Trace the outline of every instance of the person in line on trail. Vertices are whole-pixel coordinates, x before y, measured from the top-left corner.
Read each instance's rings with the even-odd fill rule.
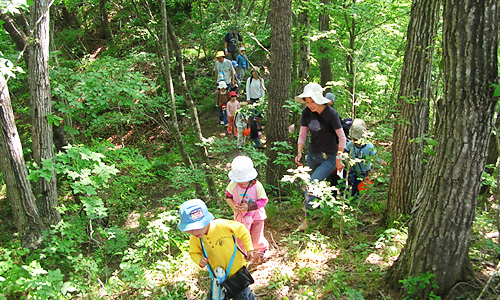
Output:
[[[233,209],[234,215],[234,220],[244,224],[246,228],[250,231],[253,247],[260,257],[264,258],[269,248],[269,243],[264,236],[264,222],[267,217],[264,206],[268,203],[268,198],[262,183],[256,179],[258,174],[251,159],[246,156],[238,156],[233,159],[231,166],[231,170],[228,174],[229,179],[231,180],[226,189],[226,196],[225,200],[229,206]]]
[[[244,133],[244,132],[248,127],[248,118],[245,112],[243,112],[241,108],[236,112],[235,117],[235,126],[237,130],[237,147],[240,151],[242,149],[246,141],[246,137]],[[245,102],[241,102],[240,105],[242,107],[247,105],[247,103]]]
[[[231,25],[231,31],[226,34],[224,38],[225,53],[229,60],[237,60],[238,53],[240,48],[243,41],[243,39],[241,35],[238,31],[237,27],[233,25],[232,27]]]
[[[247,79],[246,86],[246,93],[247,101],[249,101],[251,105],[252,104],[253,104],[265,96],[266,87],[265,89],[265,87],[263,78],[260,77],[259,71],[260,70],[256,67],[251,70],[251,76]]]
[[[332,173],[327,177],[327,181],[330,182],[330,186],[338,186],[338,185],[342,178],[346,178],[347,172],[346,174],[345,168],[340,175],[340,177],[337,171],[337,170],[332,171]],[[350,118],[343,119],[341,115],[338,110],[336,110],[338,115],[346,138],[346,143],[349,139],[349,131],[352,124],[352,119]],[[335,94],[331,93],[332,92],[328,92],[324,95],[326,99],[330,100],[330,102],[326,104],[334,109],[335,109]],[[337,138],[337,142],[338,144],[338,140]]]
[[[224,51],[218,51],[216,55],[216,60],[214,65],[215,79],[216,87],[220,81],[224,81],[228,86],[231,90],[235,83],[234,69],[230,60],[224,58]]]
[[[236,61],[237,65],[237,72],[236,72],[239,76],[241,81],[244,81],[245,76],[247,67],[248,67],[248,57],[246,54],[246,49],[243,47],[240,48],[240,53],[237,57]]]
[[[182,203],[179,209],[180,221],[178,225],[179,231],[190,233],[189,248],[189,253],[193,261],[203,268],[207,267],[209,271],[210,276],[214,281],[214,270],[220,271],[217,268],[222,268],[227,278],[230,278],[238,272],[247,266],[246,258],[252,262],[258,259],[257,253],[254,251],[250,234],[247,228],[243,224],[231,220],[217,219],[209,212],[205,203],[199,199],[193,199]],[[250,300],[257,299],[249,287],[246,287],[232,299]],[[207,295],[207,300],[213,300],[212,294],[214,287],[217,288],[213,283]],[[241,241],[247,254],[242,250],[237,251],[237,245],[236,241]]]
[[[219,120],[221,125],[226,125],[228,124],[228,120],[226,112],[226,107],[229,100],[230,94],[227,89],[227,85],[224,81],[220,81],[218,84],[218,92],[216,98],[216,105],[219,111]]]
[[[339,116],[343,130],[344,130],[344,135],[346,136],[347,142],[349,139],[349,132],[350,128],[352,125],[352,120],[351,118],[347,118],[343,119],[341,115],[335,107],[335,96],[333,93],[329,92],[325,94],[325,98],[329,99],[331,101],[330,102],[326,104],[336,110]]]
[[[233,67],[233,71],[235,80],[235,83],[232,90],[236,92],[238,92],[238,89],[241,85],[241,80],[240,76],[237,71],[238,70],[238,66],[237,62],[233,60],[234,61],[231,61]]]
[[[352,187],[351,194],[354,198],[359,196],[359,185],[368,178],[368,174],[371,169],[371,161],[382,162],[376,158],[376,149],[372,143],[363,141],[363,136],[366,130],[365,122],[361,119],[355,119],[353,122],[350,134],[352,140],[348,142],[345,149],[349,154],[350,159],[355,162],[349,171],[349,183]]]
[[[295,97],[296,102],[307,104],[302,112],[298,142],[298,151],[294,162],[301,167],[302,153],[305,147],[307,132],[311,133],[307,156],[307,164],[312,170],[310,182],[325,180],[334,170],[341,171],[344,169],[341,156],[345,148],[346,140],[337,112],[326,104],[331,101],[323,97],[322,88],[318,83],[309,83],[304,88],[303,93]],[[307,229],[309,214],[312,209],[312,204],[317,198],[306,191],[306,198],[305,202],[306,214],[306,218],[298,229],[303,230]]]
[[[262,149],[261,143],[262,135],[262,128],[260,123],[262,122],[263,118],[261,114],[259,114],[250,119],[250,139],[254,142],[254,146],[252,146],[256,149]]]
[[[233,133],[234,122],[234,118],[237,111],[240,107],[240,105],[237,99],[238,96],[236,92],[232,91],[229,94],[230,98],[229,102],[227,104],[226,109],[228,121],[227,131],[228,135],[232,135]],[[235,127],[234,134],[237,136],[238,133],[236,128]]]

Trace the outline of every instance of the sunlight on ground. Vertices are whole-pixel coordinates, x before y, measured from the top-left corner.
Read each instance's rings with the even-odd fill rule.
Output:
[[[141,216],[141,214],[136,212],[130,212],[126,219],[125,226],[127,228],[137,228],[140,226],[139,219]]]

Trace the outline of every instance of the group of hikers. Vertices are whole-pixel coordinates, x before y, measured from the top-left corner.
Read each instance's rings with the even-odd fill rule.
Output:
[[[262,148],[262,131],[261,122],[264,116],[257,109],[245,110],[241,108],[249,104],[253,105],[265,97],[266,89],[264,81],[260,74],[259,68],[252,65],[252,68],[245,49],[241,44],[243,40],[235,25],[234,25],[224,38],[225,50],[216,52],[216,60],[214,64],[215,84],[217,88],[216,105],[218,107],[220,124],[226,126],[226,130],[228,137],[233,135],[237,137],[237,148],[242,149],[246,141],[246,136],[249,136],[254,143],[253,147],[257,149]],[[246,101],[242,100],[238,100],[242,92],[239,91],[245,91],[246,97]],[[250,70],[250,76],[245,80],[247,74],[247,70]],[[246,82],[244,90],[242,87],[242,82]]]
[[[210,300],[235,299],[241,300],[257,299],[249,287],[254,281],[247,267],[248,262],[257,263],[266,259],[269,255],[269,244],[264,235],[264,223],[267,217],[265,207],[269,200],[262,184],[257,178],[258,174],[250,157],[241,155],[233,159],[228,176],[230,181],[225,190],[225,201],[233,212],[233,220],[215,219],[201,199],[195,199],[184,202],[179,209],[180,221],[177,228],[190,234],[190,257],[202,268],[207,267],[212,283],[206,298]],[[336,185],[339,177],[346,177],[353,197],[357,197],[367,179],[371,166],[370,160],[376,155],[375,147],[366,140],[366,124],[362,119],[356,119],[348,124],[340,118],[334,107],[335,95],[329,92],[323,97],[323,88],[319,84],[312,82],[305,86],[302,93],[295,97],[295,101],[305,104],[301,115],[295,162],[298,166],[302,166],[303,154],[306,144],[307,135],[311,134],[307,148],[306,163],[310,168],[310,183],[306,186],[305,197],[305,218],[297,230],[306,231],[317,197],[307,188],[316,181],[322,181],[332,177],[337,177],[331,184]],[[244,67],[235,70],[232,64],[227,77],[223,70],[219,74],[219,67],[223,68],[224,64],[229,65],[224,57],[238,58],[245,55],[244,48],[237,54],[231,44],[243,40],[234,26],[226,37],[225,52],[219,51],[214,69],[216,74],[216,84],[218,88],[217,103],[222,124],[227,124],[227,133],[238,136],[238,148],[242,149],[244,142],[244,134],[249,122],[244,113],[240,112],[244,101],[239,103],[237,91],[239,86],[234,76],[238,72],[241,78],[245,77]],[[249,93],[249,88],[258,90],[253,82],[262,81],[258,69],[253,68],[246,84],[247,101],[254,104],[264,96],[264,91],[260,94]],[[346,175],[344,161],[347,157],[354,163]],[[262,115],[257,114],[250,119],[258,125],[262,119]]]

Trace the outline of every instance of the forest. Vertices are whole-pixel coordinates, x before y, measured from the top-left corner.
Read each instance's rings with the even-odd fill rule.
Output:
[[[189,233],[179,231],[179,206],[189,199],[202,199],[216,219],[233,219],[233,211],[225,201],[232,159],[242,155],[250,157],[268,197],[264,234],[269,243],[268,257],[248,266],[255,281],[250,287],[257,299],[500,299],[500,168],[498,47],[500,18],[498,0],[236,0],[229,2],[198,0],[0,0],[0,219],[0,299],[205,299],[211,285],[210,273],[190,259]],[[361,119],[367,124],[363,136],[377,151],[367,183],[358,196],[352,196],[343,180],[336,187],[322,180],[318,185],[317,208],[306,230],[297,230],[304,219],[304,188],[309,182],[308,169],[295,164],[302,111],[306,106],[293,100],[313,81],[335,96],[334,107],[340,118]],[[240,112],[259,112],[262,117],[262,147],[256,147],[248,140],[242,147],[220,122],[215,65],[219,51],[228,51],[223,39],[234,27],[241,35],[249,65],[239,86],[237,98],[240,103],[248,101],[245,88],[252,69],[258,70],[265,86],[265,95],[256,104],[243,107]],[[344,153],[342,159],[348,173],[359,161]]]

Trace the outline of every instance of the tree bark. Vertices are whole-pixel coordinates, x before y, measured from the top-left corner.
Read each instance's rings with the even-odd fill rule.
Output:
[[[49,123],[48,118],[52,112],[49,77],[49,1],[45,0],[34,1],[34,3],[31,7],[31,23],[34,27],[32,38],[29,42],[28,46],[30,54],[29,58],[28,71],[30,94],[32,130],[33,134],[33,153],[34,159],[38,166],[42,168],[44,159],[54,163],[54,153],[53,134],[52,127]],[[52,178],[48,180],[41,178],[35,183],[35,195],[40,215],[45,224],[57,224],[61,218],[58,212],[55,208],[58,204],[56,179],[55,170],[52,169]]]
[[[203,137],[198,115],[196,105],[192,97],[187,83],[182,55],[181,47],[169,18],[165,10],[165,15],[164,15],[167,25],[168,25],[166,29],[170,38],[171,44],[172,44],[178,65],[178,71],[181,78],[181,84],[182,90],[187,107],[188,106],[191,118],[191,123],[194,129],[196,140],[198,144],[198,153],[202,163],[201,166],[204,171],[205,176],[205,180],[207,184],[210,199],[214,200],[218,199],[217,187],[213,178],[213,173],[210,168],[207,148],[203,144]]]
[[[474,274],[468,254],[475,208],[480,188],[481,175],[484,169],[495,107],[498,99],[493,97],[494,90],[490,85],[498,83],[498,0],[477,1],[473,0],[444,0],[443,33],[444,98],[437,103],[436,138],[435,156],[430,157],[428,170],[424,175],[422,184],[418,192],[408,232],[408,240],[400,256],[388,273],[389,282],[399,286],[398,280],[424,273],[428,271],[434,274],[438,288],[434,292],[441,296],[445,295],[456,283],[470,279]]]
[[[329,40],[326,38],[322,38],[317,42],[321,45],[319,46],[318,61],[319,65],[321,80],[321,86],[326,87],[327,83],[333,80],[333,74],[329,54],[330,47],[329,46]],[[330,16],[327,9],[323,9],[319,15],[319,32],[326,32],[330,30]],[[324,5],[328,5],[332,2],[329,0],[320,0]]]
[[[165,0],[160,0],[160,6],[162,17],[162,29],[163,35],[162,46],[160,48],[162,55],[162,71],[165,82],[168,86],[172,107],[171,120],[166,123],[173,133],[175,138],[185,165],[191,169],[195,169],[195,167],[188,152],[178,125],[178,120],[176,111],[175,92],[170,67],[170,58],[168,42],[168,18],[166,12],[166,7]],[[203,197],[203,190],[200,184],[195,184],[196,195],[201,198]]]
[[[27,179],[28,176],[19,135],[16,127],[7,84],[3,75],[0,75],[0,168],[4,177],[7,189],[7,195],[13,211],[15,224],[18,231],[22,246],[26,248],[34,249],[38,247],[42,240],[42,231],[46,229],[45,225],[39,215],[36,205],[36,201],[32,191],[30,183]]]
[[[108,13],[107,14],[106,4],[109,0],[99,0],[99,6],[101,21],[101,34],[104,39],[108,39],[112,37],[111,32],[109,28]]]
[[[294,94],[300,93],[308,82],[309,78],[309,73],[311,61],[310,54],[311,50],[310,45],[310,22],[308,4],[308,0],[301,0],[301,4],[302,8],[298,16],[299,30],[299,58],[298,77],[299,81],[297,85],[297,89]]]
[[[288,140],[289,110],[284,106],[290,94],[291,75],[290,77],[291,63],[290,57],[291,55],[291,0],[270,0],[272,13],[271,22],[271,53],[270,76],[271,80],[269,90],[269,101],[267,115],[267,127],[274,129],[267,132],[267,143],[266,154],[269,159],[267,164],[266,175],[266,182],[275,187],[279,188],[281,184],[281,180],[286,171],[285,167],[275,162],[278,155],[277,151],[272,149],[275,142],[284,142]]]
[[[25,46],[28,40],[28,36],[26,34],[20,26],[16,21],[16,20],[9,15],[5,13],[0,13],[0,19],[4,22],[2,25],[14,42],[16,47],[20,52],[24,50],[23,57],[28,66],[29,60],[29,54],[28,49],[25,49]]]
[[[437,28],[440,16],[440,1],[434,0],[418,0],[413,2],[408,29],[407,40],[398,96],[399,116],[394,132],[394,141],[392,151],[392,162],[386,216],[386,221],[391,222],[402,214],[409,214],[418,189],[421,183],[424,169],[423,162],[423,143],[412,142],[413,139],[422,137],[428,132],[429,116],[429,100],[431,96],[431,78],[434,50],[434,43],[437,32]]]

